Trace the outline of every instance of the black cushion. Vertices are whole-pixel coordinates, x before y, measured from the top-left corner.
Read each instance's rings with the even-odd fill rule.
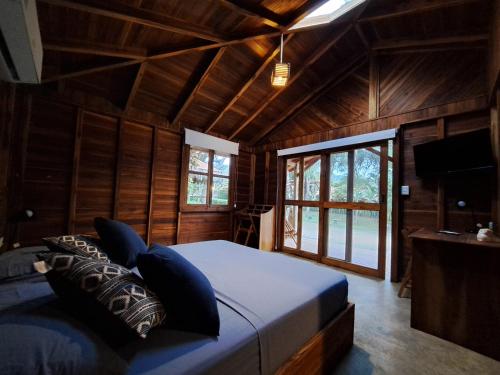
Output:
[[[89,236],[83,235],[63,235],[65,236],[53,237],[47,237],[42,239],[49,249],[55,252],[67,252],[78,255],[89,257],[109,263],[109,260],[98,240]]]
[[[147,246],[143,240],[135,231],[132,227],[122,222],[99,217],[94,219],[94,226],[102,241],[104,246],[104,249],[112,261],[130,269],[136,266],[136,260],[138,254],[147,252]]]
[[[165,311],[161,302],[155,294],[151,292],[140,278],[129,270],[122,266],[72,254],[53,253],[39,256],[50,266],[50,270],[46,275],[48,280],[56,294],[69,303],[73,309],[85,310],[92,316],[110,330],[114,330],[118,327],[125,327],[144,338],[152,328],[161,324],[165,316]]]
[[[165,323],[168,327],[213,336],[219,336],[220,321],[215,294],[209,281],[203,273],[191,263],[175,251],[162,245],[153,244],[147,254],[140,254],[137,259],[138,268],[147,285],[159,298],[162,302],[167,315]]]

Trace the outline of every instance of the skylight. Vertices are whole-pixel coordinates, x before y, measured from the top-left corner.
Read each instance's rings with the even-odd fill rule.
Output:
[[[313,26],[322,24],[329,23],[343,15],[366,1],[367,0],[330,0],[312,12],[294,26],[290,28],[291,30]]]

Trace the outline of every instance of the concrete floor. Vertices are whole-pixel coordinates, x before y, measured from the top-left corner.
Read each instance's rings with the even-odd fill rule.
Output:
[[[396,297],[399,285],[384,281],[365,277],[339,270],[347,275],[349,283],[349,300],[356,304],[355,321],[354,347],[338,366],[333,375],[384,374],[411,375],[416,374],[457,375],[464,374],[479,375],[500,374],[500,362],[420,331],[410,328],[410,299]]]

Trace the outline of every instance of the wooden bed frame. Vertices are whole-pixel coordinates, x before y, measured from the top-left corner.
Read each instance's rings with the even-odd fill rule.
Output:
[[[353,344],[354,320],[355,305],[349,302],[347,307],[331,321],[319,332],[312,338],[281,367],[274,375],[330,374],[333,368],[350,349]]]

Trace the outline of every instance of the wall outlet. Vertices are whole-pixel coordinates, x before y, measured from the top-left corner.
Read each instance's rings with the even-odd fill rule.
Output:
[[[410,194],[410,187],[407,185],[402,185],[400,191],[401,191],[401,195],[404,196],[409,196]]]
[[[16,249],[20,247],[21,246],[19,242],[17,242],[12,245],[14,249]]]

